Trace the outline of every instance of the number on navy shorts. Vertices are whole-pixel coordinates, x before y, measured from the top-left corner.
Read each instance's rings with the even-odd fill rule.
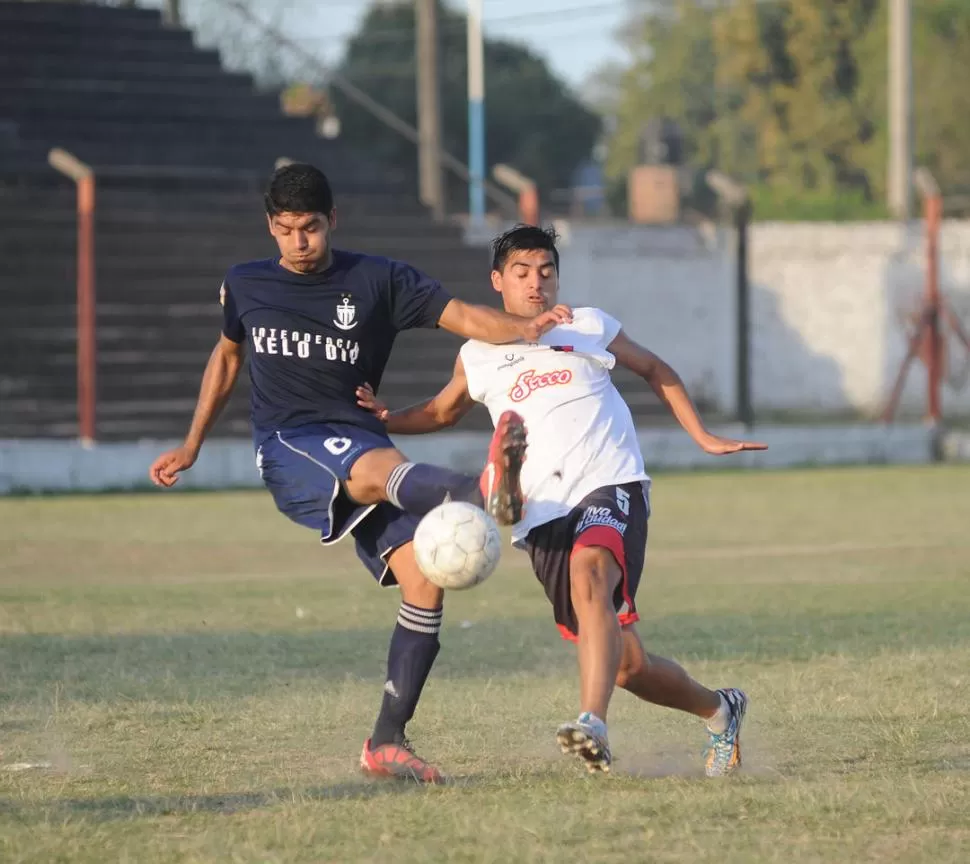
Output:
[[[344,437],[332,437],[324,440],[324,447],[331,453],[336,456],[342,455],[350,448],[352,443],[351,439]]]

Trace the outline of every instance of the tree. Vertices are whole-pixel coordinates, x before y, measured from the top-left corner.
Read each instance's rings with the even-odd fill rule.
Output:
[[[521,45],[502,40],[485,39],[486,148],[488,164],[508,163],[537,182],[541,193],[567,186],[575,167],[589,156],[600,129],[599,117],[583,105],[549,69],[543,60]],[[338,71],[346,78],[406,120],[416,124],[415,20],[413,2],[374,5],[367,13],[358,32],[351,39]],[[443,148],[464,160],[468,142],[466,17],[439,3],[439,46]],[[416,146],[387,128],[374,117],[336,91],[332,94],[341,120],[343,141],[409,176],[416,176]],[[464,205],[465,186],[453,180],[449,182],[449,198]]]
[[[616,127],[608,159],[608,172],[614,176],[623,175],[634,164],[643,127],[651,119],[664,117],[677,121],[685,135],[685,156],[689,161],[703,163],[712,162],[714,145],[710,130],[717,116],[712,17],[700,0],[676,0],[651,9],[634,21],[621,38],[633,59],[620,79],[616,110]]]
[[[199,46],[218,49],[224,67],[231,71],[249,73],[260,89],[271,92],[282,89],[297,77],[303,65],[302,60],[275,39],[266,27],[258,24],[221,0],[182,0],[180,7],[182,25],[194,31]],[[287,32],[286,20],[297,18],[312,5],[311,0],[262,0],[257,18],[271,28]]]
[[[869,31],[878,7],[877,1],[797,0],[782,4],[762,3],[746,0],[723,13],[717,29],[717,51],[723,57],[721,81],[743,92],[742,115],[757,130],[758,180],[783,192],[802,191],[831,195],[840,190],[856,190],[869,200],[871,193],[866,151],[876,128],[871,105],[859,100],[861,70],[855,50]]]
[[[944,189],[970,185],[970,90],[966,83],[967,58],[970,53],[970,5],[962,0],[919,0],[914,11],[914,107],[916,133],[915,150],[917,162],[932,169]]]
[[[873,0],[668,0],[651,3],[628,31],[631,59],[621,83],[617,131],[611,142],[609,166],[615,177],[625,174],[635,158],[635,134],[646,120],[659,114],[675,117],[684,129],[691,161],[700,168],[717,167],[752,185],[760,215],[845,216],[850,210],[867,217],[883,211],[887,156],[887,70],[888,17],[886,3]],[[915,0],[913,9],[916,161],[932,168],[945,188],[970,179],[970,88],[965,87],[965,58],[970,50],[970,4],[962,0]]]

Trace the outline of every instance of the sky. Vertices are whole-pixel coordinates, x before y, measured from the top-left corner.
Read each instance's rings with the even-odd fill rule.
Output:
[[[557,75],[575,87],[580,87],[595,70],[611,60],[619,58],[619,49],[613,36],[625,21],[626,0],[483,0],[485,35],[512,39],[524,43],[537,53],[545,57]],[[343,41],[355,31],[365,10],[371,5],[371,0],[320,0],[314,5],[321,33],[327,33],[338,44],[324,52],[328,61],[339,61]],[[459,9],[467,8],[466,0],[450,0],[449,5]]]
[[[620,59],[620,50],[614,37],[625,21],[629,0],[483,0],[485,35],[520,41],[546,59],[557,75],[578,90],[594,71],[610,61]],[[267,21],[272,20],[274,9],[287,8],[282,27],[289,34],[299,34],[300,42],[327,64],[336,64],[340,60],[347,38],[355,32],[364,14],[375,0],[245,0],[255,14]],[[186,16],[191,20],[202,5],[216,4],[219,0],[181,0]],[[467,0],[445,0],[456,9],[467,9]],[[158,6],[163,0],[141,0],[144,6]]]

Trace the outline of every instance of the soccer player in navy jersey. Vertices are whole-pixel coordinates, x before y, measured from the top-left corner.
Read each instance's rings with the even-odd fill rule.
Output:
[[[331,189],[325,174],[310,165],[293,164],[275,171],[265,197],[268,226],[279,247],[279,257],[237,265],[229,270],[219,292],[224,315],[222,334],[206,365],[196,410],[184,444],[157,457],[149,473],[158,486],[169,487],[195,462],[205,438],[232,393],[248,344],[253,438],[259,472],[280,511],[299,524],[319,531],[324,546],[353,535],[359,558],[381,585],[399,585],[402,601],[389,650],[383,700],[374,730],[362,750],[361,766],[367,773],[436,782],[442,778],[437,768],[415,754],[404,733],[438,652],[443,592],[426,580],[416,564],[411,543],[419,519],[445,499],[471,501],[488,510],[503,525],[519,521],[523,506],[519,475],[526,447],[526,431],[520,417],[512,411],[498,423],[481,477],[408,461],[387,436],[383,423],[357,403],[357,389],[365,384],[377,391],[397,333],[405,329],[441,327],[464,337],[497,344],[521,340],[532,341],[556,325],[571,320],[570,308],[561,305],[529,319],[454,299],[435,281],[406,263],[332,248],[330,240],[337,221]]]

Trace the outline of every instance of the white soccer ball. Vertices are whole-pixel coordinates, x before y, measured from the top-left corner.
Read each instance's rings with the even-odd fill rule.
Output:
[[[414,535],[413,546],[417,563],[428,580],[443,589],[464,590],[479,584],[489,577],[497,565],[501,552],[501,536],[495,521],[481,508],[466,502],[446,502],[432,510],[421,520]]]

